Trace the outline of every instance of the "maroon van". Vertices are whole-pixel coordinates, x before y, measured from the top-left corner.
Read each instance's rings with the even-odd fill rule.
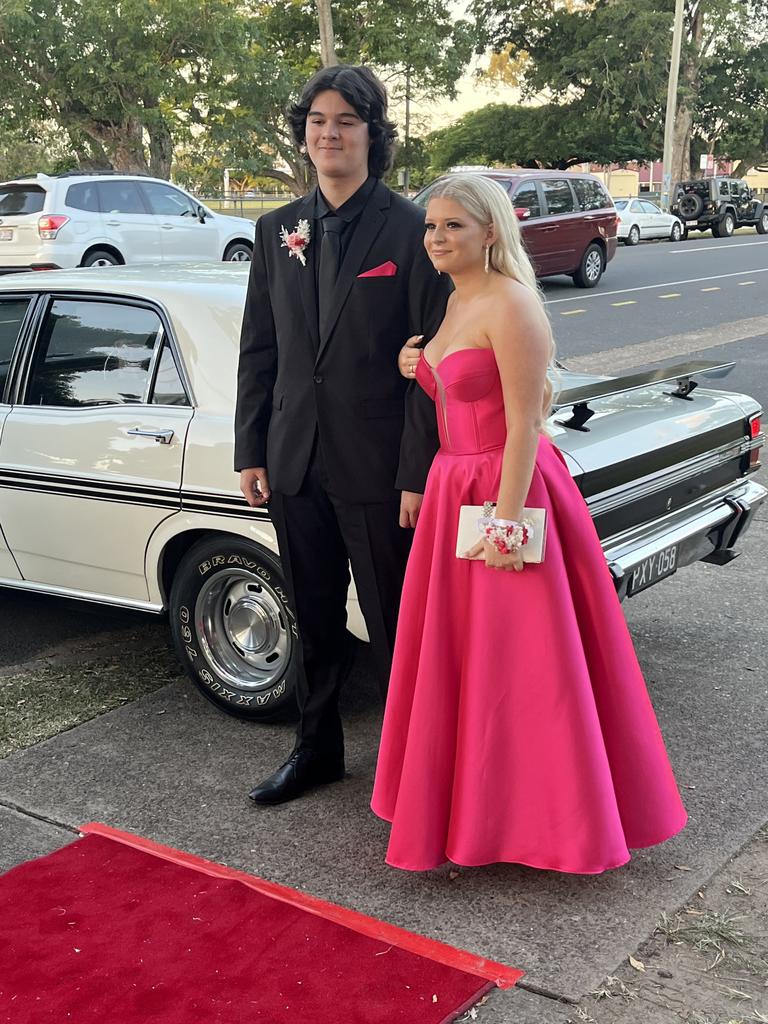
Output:
[[[521,224],[523,240],[539,277],[568,274],[578,287],[591,288],[597,285],[607,264],[614,256],[617,246],[618,217],[612,199],[599,179],[586,173],[515,168],[474,171],[496,181],[503,186],[509,195]],[[425,207],[434,185],[451,175],[446,175],[427,186],[413,198],[416,203]]]

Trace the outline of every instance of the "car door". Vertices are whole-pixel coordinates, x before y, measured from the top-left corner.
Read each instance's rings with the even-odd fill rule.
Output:
[[[511,200],[519,220],[524,245],[534,265],[536,273],[541,276],[545,274],[547,247],[547,236],[555,229],[550,226],[544,226],[539,223],[542,213],[541,198],[535,181],[530,180],[519,183],[511,192]],[[543,226],[546,230],[539,230]]]
[[[46,297],[37,334],[17,386],[16,401],[6,417],[0,445],[4,490],[2,516],[6,541],[24,579],[59,592],[107,595],[131,606],[148,602],[144,563],[146,545],[156,526],[179,509],[184,444],[193,409],[179,381],[175,400],[169,400],[168,354],[173,365],[172,339],[158,310],[138,300],[62,294]],[[161,394],[155,392],[154,379],[163,366]]]
[[[105,236],[118,248],[126,263],[149,262],[160,261],[162,257],[161,234],[157,217],[148,210],[136,181],[128,179],[111,179],[96,182]]]
[[[629,205],[628,214],[630,221],[629,227],[636,224],[639,230],[641,239],[650,237],[649,232],[651,230],[649,222],[649,214],[644,210],[642,201],[635,199]]]
[[[648,200],[642,200],[640,203],[647,218],[647,233],[646,237],[658,238],[667,236],[671,229],[671,222],[668,216],[658,207]]]
[[[140,186],[149,209],[157,219],[161,234],[162,257],[164,261],[215,261],[221,259],[219,234],[214,224],[209,220],[201,221],[197,214],[197,206],[189,196],[169,184],[154,182],[142,182]]]
[[[11,366],[17,351],[17,344],[35,299],[35,295],[19,293],[0,295],[0,453],[2,449],[2,440],[5,423],[11,408],[10,400]],[[5,535],[5,525],[6,491],[0,465],[0,578],[8,580],[17,580],[22,577],[8,546]]]
[[[585,247],[582,243],[582,216],[569,180],[564,177],[543,178],[539,183],[541,188],[543,203],[543,214],[541,224],[542,234],[546,234],[546,274],[571,273],[577,268]]]

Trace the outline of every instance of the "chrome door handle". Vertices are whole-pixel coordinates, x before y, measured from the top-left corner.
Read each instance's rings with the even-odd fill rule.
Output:
[[[138,427],[128,429],[127,434],[131,436],[148,437],[153,438],[157,443],[164,444],[170,444],[175,432],[171,429],[161,430],[144,430]]]
[[[165,230],[172,230],[174,225],[170,224],[163,224],[162,223],[161,228]]]
[[[109,220],[105,222],[108,226],[112,226],[116,227],[121,225],[121,222],[116,220]]]

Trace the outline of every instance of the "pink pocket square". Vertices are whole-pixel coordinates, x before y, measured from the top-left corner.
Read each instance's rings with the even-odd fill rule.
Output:
[[[397,272],[397,265],[391,261],[387,261],[382,264],[358,275],[359,278],[388,277],[395,276]]]

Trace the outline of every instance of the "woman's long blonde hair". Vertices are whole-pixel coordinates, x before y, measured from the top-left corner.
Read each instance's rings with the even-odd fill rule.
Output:
[[[532,292],[541,306],[549,331],[550,349],[548,372],[545,385],[542,409],[545,418],[549,415],[554,394],[553,380],[559,377],[555,361],[555,344],[542,296],[530,258],[523,246],[519,224],[509,197],[500,184],[480,174],[455,174],[438,183],[429,193],[429,200],[439,197],[453,199],[463,207],[472,218],[485,227],[493,224],[497,238],[489,250],[489,265],[499,273],[519,282]]]

